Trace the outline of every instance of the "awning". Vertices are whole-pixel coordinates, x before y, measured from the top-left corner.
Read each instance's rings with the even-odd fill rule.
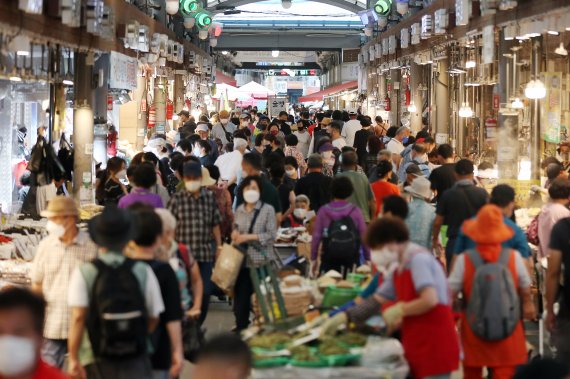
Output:
[[[217,84],[227,84],[231,86],[236,87],[237,83],[237,81],[232,77],[225,74],[220,70],[216,69],[216,73],[215,82]]]
[[[357,88],[359,83],[356,81],[352,81],[348,82],[331,86],[318,92],[305,96],[300,97],[298,101],[302,103],[307,102],[323,101],[325,96],[326,96],[342,91]]]

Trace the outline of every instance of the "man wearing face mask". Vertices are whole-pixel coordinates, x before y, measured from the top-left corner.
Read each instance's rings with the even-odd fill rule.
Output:
[[[212,129],[211,135],[213,139],[219,138],[222,142],[224,146],[228,143],[233,141],[233,134],[236,130],[237,126],[231,122],[229,118],[230,116],[229,112],[225,110],[219,111],[219,122],[214,125]]]
[[[68,378],[57,369],[45,363],[40,354],[42,343],[42,333],[46,306],[46,302],[39,296],[25,289],[15,287],[0,291],[0,378],[13,379],[27,379],[31,378],[52,379],[63,379]]]
[[[395,218],[383,218],[374,221],[368,228],[366,240],[371,249],[372,262],[378,266],[388,266],[396,263],[396,268],[392,270],[373,296],[357,305],[328,319],[320,330],[323,336],[334,335],[341,325],[347,325],[351,322],[359,324],[378,313],[382,305],[390,301],[395,303],[383,311],[382,316],[389,331],[401,329],[403,347],[413,378],[426,378],[435,377],[448,378],[459,366],[459,346],[451,306],[452,301],[444,270],[440,264],[428,250],[409,241],[409,232],[403,221]]]
[[[40,242],[33,262],[31,272],[32,290],[44,296],[48,304],[44,332],[45,341],[42,351],[42,356],[46,362],[56,367],[62,368],[67,350],[67,343],[70,311],[67,299],[67,289],[69,285],[70,275],[77,267],[96,258],[97,254],[97,246],[92,242],[87,233],[79,230],[77,226],[79,212],[73,199],[65,197],[56,197],[49,202],[48,207],[41,215],[48,218],[46,229],[49,235]]]
[[[183,167],[183,179],[186,191],[182,191],[175,194],[169,203],[167,208],[177,218],[176,234],[175,238],[178,242],[183,244],[194,254],[199,267],[203,282],[204,291],[200,319],[201,324],[205,319],[207,314],[212,286],[211,278],[214,259],[221,247],[221,233],[220,229],[221,217],[213,193],[202,186],[202,169],[200,164],[196,162],[186,162]],[[216,250],[212,252],[212,239],[215,239]]]

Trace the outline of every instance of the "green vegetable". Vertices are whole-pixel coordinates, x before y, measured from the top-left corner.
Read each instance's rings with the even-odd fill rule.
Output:
[[[319,359],[307,346],[301,345],[290,349],[291,354],[293,359],[300,362],[302,361],[305,362],[315,362],[319,361]]]
[[[331,339],[330,340],[326,340],[322,342],[319,346],[319,354],[324,355],[340,355],[349,354],[350,352],[349,350],[341,346],[335,341]]]
[[[352,346],[363,346],[366,344],[367,340],[366,336],[357,333],[351,332],[338,336],[337,341],[344,343],[345,345]]]
[[[256,336],[252,338],[248,341],[249,346],[252,348],[271,349],[275,349],[279,348],[279,345],[283,345],[290,342],[290,338],[287,334],[281,333],[271,333],[266,335]]]

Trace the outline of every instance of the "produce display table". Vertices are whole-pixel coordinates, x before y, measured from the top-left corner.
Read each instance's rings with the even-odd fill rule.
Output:
[[[383,378],[390,379],[405,379],[409,372],[409,367],[404,361],[396,364],[392,364],[374,367],[364,367],[360,366],[342,367],[312,368],[307,368],[287,366],[275,368],[261,369],[253,369],[252,379],[294,379],[301,378],[314,379],[337,378],[381,379]]]

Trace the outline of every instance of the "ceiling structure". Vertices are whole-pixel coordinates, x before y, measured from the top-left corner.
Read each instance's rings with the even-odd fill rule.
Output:
[[[284,10],[281,0],[270,0],[259,2],[252,0],[208,0],[208,9],[216,14],[214,21],[223,24],[223,31],[215,50],[226,54],[236,66],[241,68],[272,69],[285,66],[290,68],[309,69],[318,68],[321,57],[333,53],[338,54],[342,48],[358,48],[361,42],[363,26],[359,17],[355,12],[365,9],[367,3],[362,0],[293,0],[291,7]],[[271,51],[279,50],[279,56],[272,56]]]

